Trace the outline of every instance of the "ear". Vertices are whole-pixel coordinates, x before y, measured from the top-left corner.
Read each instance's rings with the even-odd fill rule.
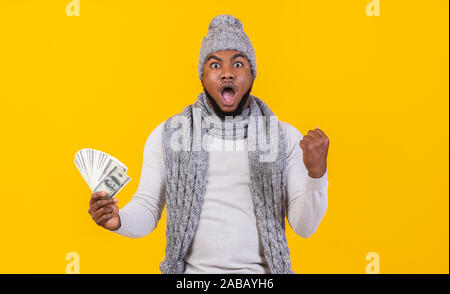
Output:
[[[252,78],[252,82],[254,82],[254,78],[253,69],[250,65],[251,74]]]

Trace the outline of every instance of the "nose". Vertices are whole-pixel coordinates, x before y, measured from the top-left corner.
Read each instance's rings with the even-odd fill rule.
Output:
[[[235,79],[235,76],[234,75],[230,70],[224,69],[223,74],[222,72],[221,79],[222,81],[231,80],[231,81]]]

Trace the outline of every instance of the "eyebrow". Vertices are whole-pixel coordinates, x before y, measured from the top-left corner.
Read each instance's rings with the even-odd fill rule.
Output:
[[[214,55],[212,55],[208,57],[207,60],[208,62],[211,59],[215,59],[221,62],[223,61],[222,59]],[[239,57],[245,58],[246,57],[242,54],[238,53],[234,55],[230,60],[233,60]]]

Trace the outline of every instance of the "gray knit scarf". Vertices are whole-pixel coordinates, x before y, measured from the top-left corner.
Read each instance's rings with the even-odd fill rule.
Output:
[[[207,183],[207,171],[209,164],[208,148],[202,148],[202,139],[207,134],[229,140],[247,138],[250,176],[250,185],[258,227],[264,249],[264,255],[272,274],[292,274],[290,256],[285,230],[285,210],[286,176],[285,172],[286,160],[286,140],[273,113],[263,101],[254,96],[249,95],[249,107],[244,110],[241,116],[226,117],[224,121],[217,116],[207,102],[206,94],[201,92],[195,103],[184,108],[181,113],[168,119],[163,128],[162,142],[165,166],[167,171],[166,185],[167,225],[166,233],[167,241],[164,259],[160,265],[161,273],[166,274],[184,274],[184,257],[194,236],[200,215]]]

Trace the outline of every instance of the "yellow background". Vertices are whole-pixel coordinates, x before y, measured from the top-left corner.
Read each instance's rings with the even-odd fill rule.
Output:
[[[379,253],[381,273],[449,273],[449,166],[448,1],[380,1],[380,17],[368,17],[365,12],[369,0],[325,1],[146,1],[80,0],[80,16],[67,17],[65,9],[70,0],[9,0],[0,3],[0,56],[1,194],[0,273],[65,273],[67,252],[79,253],[81,273],[160,273],[159,265],[165,255],[165,212],[154,232],[142,239],[129,239],[104,230],[93,222],[87,211],[91,192],[73,163],[74,155],[81,148],[88,147],[101,150],[118,158],[128,166],[132,181],[118,195],[119,207],[123,207],[136,191],[140,176],[144,143],[151,131],[161,122],[193,102],[202,89],[197,72],[199,48],[210,21],[216,14],[232,14],[240,19],[255,48],[258,71],[253,94],[267,102],[281,120],[288,122],[304,133],[318,125],[330,138],[328,166],[329,192],[329,208],[316,233],[307,240],[297,236],[287,224],[287,232],[294,270],[298,273],[365,273],[367,252]]]

